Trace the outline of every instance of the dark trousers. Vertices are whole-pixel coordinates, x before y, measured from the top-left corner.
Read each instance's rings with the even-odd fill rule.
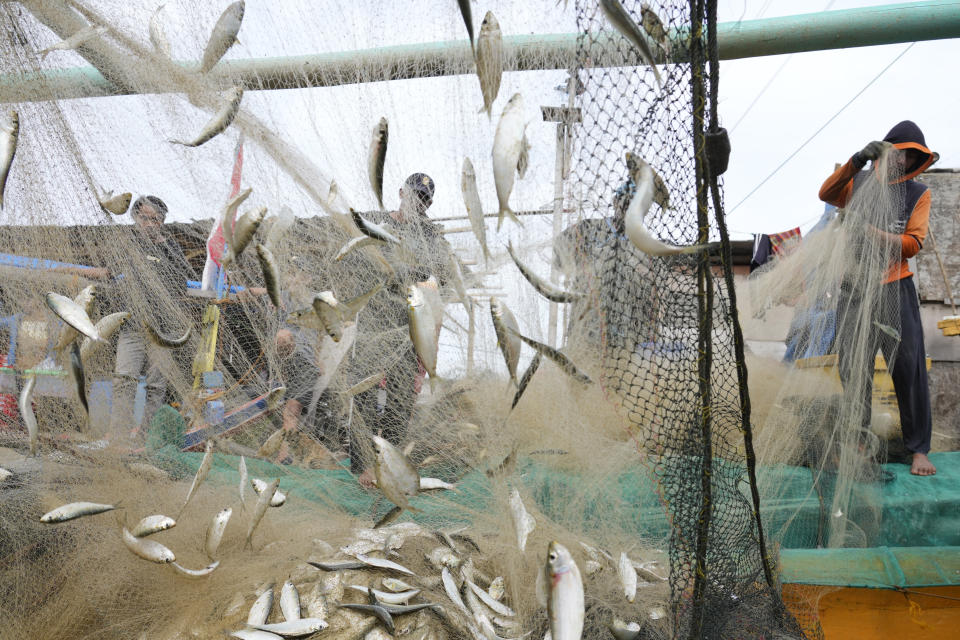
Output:
[[[857,331],[856,325],[862,316],[862,302],[854,287],[843,286],[838,312],[839,320],[837,335],[839,370],[846,402],[862,403],[863,429],[870,429],[874,357],[878,347],[883,354],[892,378],[899,409],[904,445],[908,452],[927,454],[930,449],[932,421],[924,342],[917,294],[911,277],[883,285],[879,303],[870,317],[875,318],[863,335],[867,338],[866,360],[857,358],[851,351]],[[899,331],[899,340],[888,332],[884,326]],[[870,368],[856,375],[855,368]],[[898,316],[890,316],[899,309]]]
[[[392,444],[399,446],[405,439],[417,396],[415,384],[418,373],[418,360],[412,348],[385,371],[386,385],[386,402],[381,412],[378,406],[379,385],[356,396],[354,400],[354,408],[361,418],[364,425],[353,424],[350,430],[350,445],[351,469],[355,474],[361,472],[372,464],[370,435],[380,435]]]

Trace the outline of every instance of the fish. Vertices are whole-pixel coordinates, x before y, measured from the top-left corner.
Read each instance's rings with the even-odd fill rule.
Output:
[[[145,538],[138,538],[132,535],[126,528],[122,528],[122,538],[125,545],[131,552],[145,560],[161,564],[165,564],[175,562],[176,558],[174,553],[167,547],[151,539]]]
[[[502,576],[498,576],[489,583],[488,592],[489,596],[498,601],[502,599],[505,594],[504,578]]]
[[[492,597],[472,581],[468,579],[464,581],[467,585],[485,605],[498,614],[511,617],[517,615],[512,609]]]
[[[48,292],[45,297],[46,304],[51,311],[67,324],[94,341],[104,342],[84,308],[72,300],[54,292]]]
[[[286,637],[290,637],[303,636],[319,632],[326,628],[328,624],[325,620],[314,618],[302,618],[295,620],[268,624],[264,623],[249,625],[255,629],[272,633]]]
[[[536,525],[536,521],[527,511],[523,503],[521,496],[517,490],[513,489],[510,496],[510,509],[518,545],[522,554],[525,550],[525,546],[529,535],[534,529]]]
[[[175,348],[184,346],[192,335],[192,327],[188,327],[185,333],[181,337],[171,338],[162,334],[148,321],[144,321],[143,324],[146,330],[148,336],[154,344],[166,348]]]
[[[539,293],[552,302],[561,303],[569,303],[578,301],[584,297],[583,293],[579,293],[566,291],[542,279],[520,261],[515,252],[512,246],[512,242],[508,242],[508,253],[521,273]]]
[[[511,404],[511,410],[515,408],[528,386],[533,376],[538,369],[542,360],[542,353],[536,352],[524,373],[519,382],[518,387]]]
[[[241,640],[282,640],[283,636],[268,632],[255,629],[241,629],[230,633],[231,637],[239,638]]]
[[[414,589],[413,586],[400,579],[394,578],[383,578],[381,582],[384,587],[385,588],[396,593]]]
[[[96,285],[87,285],[73,300],[89,317],[93,310],[94,303],[97,296]],[[80,334],[75,328],[66,323],[61,329],[57,342],[54,348],[58,353],[70,345]]]
[[[69,361],[71,376],[74,383],[78,398],[86,413],[89,415],[89,404],[86,395],[85,375],[82,360],[80,356],[78,343],[74,342],[71,346]]]
[[[350,387],[344,394],[348,396],[355,396],[372,388],[381,382],[385,376],[385,372],[381,370],[367,377]]]
[[[259,478],[252,478],[251,483],[255,493],[259,496],[268,488],[269,484]],[[269,507],[277,507],[281,506],[286,502],[287,496],[283,493],[277,490],[270,502]]]
[[[92,357],[100,347],[106,343],[126,322],[130,316],[130,312],[117,312],[108,315],[100,319],[95,325],[95,329],[102,339],[102,341],[92,341],[89,337],[85,337],[81,343],[80,348],[81,359],[85,361]]]
[[[204,549],[207,556],[210,560],[215,560],[216,553],[225,531],[227,525],[232,515],[232,509],[228,507],[218,512],[213,518],[207,530],[205,538]]]
[[[28,433],[30,454],[36,456],[38,448],[39,429],[37,420],[32,405],[32,396],[36,383],[36,374],[31,374],[27,378],[25,383],[21,390],[18,401],[19,411],[22,417]]]
[[[283,428],[279,428],[265,440],[256,453],[256,457],[261,458],[270,458],[277,454],[286,436],[286,432]],[[256,491],[256,480],[253,479],[254,488]]]
[[[252,535],[263,517],[279,485],[279,478],[273,480],[260,495],[255,506],[250,522],[244,546],[252,548]],[[264,629],[269,631],[271,629]]]
[[[396,244],[400,244],[400,240],[392,234],[382,225],[376,224],[365,219],[355,210],[351,208],[350,210],[353,221],[361,233],[374,239],[383,242]]]
[[[432,394],[435,389],[437,373],[438,345],[439,331],[437,327],[438,318],[434,310],[427,300],[424,292],[416,283],[407,287],[408,330],[416,353],[423,367],[429,374]]]
[[[353,554],[358,561],[368,566],[396,571],[406,575],[415,576],[416,574],[407,568],[399,564],[389,560],[368,556],[361,554]]]
[[[273,584],[269,584],[258,596],[248,613],[247,622],[248,625],[256,625],[265,623],[272,609],[274,597]]]
[[[464,201],[471,227],[482,249],[485,258],[488,262],[491,256],[486,239],[486,230],[482,207],[476,180],[475,170],[469,157],[465,157],[463,162],[461,178],[461,185]]]
[[[299,594],[292,580],[288,579],[284,583],[281,589],[280,604],[280,608],[285,621],[292,621],[301,619],[301,607]]]
[[[655,181],[652,168],[645,163],[637,169],[636,190],[627,208],[625,215],[625,233],[629,240],[640,250],[652,256],[665,256],[696,253],[714,248],[718,243],[708,243],[682,247],[666,243],[653,236],[644,225],[644,219],[654,198],[655,186]]]
[[[241,505],[245,504],[245,498],[246,486],[248,479],[248,473],[244,455],[241,456],[238,468],[238,472],[240,477],[239,488],[239,493]]]
[[[494,297],[490,297],[490,303],[491,317],[497,338],[498,346],[503,356],[512,382],[517,385],[516,376],[522,342],[519,337],[519,326],[515,317],[505,303]]]
[[[373,566],[357,561],[332,561],[328,562],[318,561],[307,561],[308,564],[324,571],[335,571],[363,569]]]
[[[19,116],[17,111],[13,110],[9,112],[10,118],[9,123],[0,124],[0,209],[2,209],[4,204],[4,194],[11,167],[16,153],[19,134]]]
[[[379,619],[390,634],[393,635],[395,631],[394,623],[391,614],[383,606],[372,604],[354,604],[342,603],[338,606],[341,608],[351,609],[365,612],[373,615]]]
[[[442,490],[448,490],[456,492],[456,488],[454,484],[449,483],[438,478],[420,477],[419,491]]]
[[[873,325],[878,329],[889,336],[895,340],[899,341],[901,337],[900,331],[893,327],[889,325],[881,323],[878,321],[874,320]]]
[[[492,12],[488,11],[483,19],[476,43],[475,54],[475,62],[483,100],[483,107],[479,112],[486,112],[489,119],[491,115],[491,109],[499,91],[503,69],[502,34],[499,24]]]
[[[65,522],[80,517],[94,515],[116,509],[115,505],[86,502],[74,502],[58,507],[46,513],[40,517],[40,521],[47,524]]]
[[[374,469],[378,487],[388,500],[405,510],[409,508],[408,498],[416,496],[419,490],[419,474],[411,462],[387,440],[379,436],[372,437],[376,454]]]
[[[469,38],[471,47],[471,51],[475,56],[474,30],[473,29],[472,14],[470,4],[470,0],[458,0],[458,4]]]
[[[262,270],[267,291],[273,305],[278,309],[282,308],[281,287],[280,283],[279,268],[271,250],[267,246],[258,243],[256,246],[256,252]]]
[[[236,221],[232,235],[233,242],[226,249],[223,259],[223,264],[230,264],[240,255],[252,240],[267,212],[267,207],[263,206],[254,210],[246,212]]]
[[[244,91],[242,87],[236,86],[228,90],[224,96],[225,102],[192,141],[169,140],[170,143],[177,144],[188,147],[198,147],[210,140],[227,129],[238,114]]]
[[[559,351],[547,345],[517,333],[521,340],[552,361],[566,373],[579,382],[590,385],[592,381],[588,375],[579,370],[573,362],[569,358]]]
[[[149,22],[148,27],[149,38],[156,51],[170,60],[172,57],[169,43],[162,29],[159,18],[161,12],[166,5],[162,4],[154,12]]]
[[[658,172],[637,154],[629,151],[625,153],[625,160],[631,180],[637,185],[640,180],[640,171],[641,167],[646,166],[650,168],[653,176],[654,185],[653,202],[657,204],[665,211],[670,207],[670,201],[669,190],[665,182]]]
[[[381,211],[384,209],[383,198],[383,175],[388,143],[389,128],[387,119],[382,116],[373,130],[369,153],[368,168],[369,180]]]
[[[404,604],[422,591],[419,589],[413,589],[406,591],[395,593],[381,591],[364,586],[354,585],[349,585],[349,587],[362,593],[367,594],[372,593],[379,603],[395,605]]]
[[[4,482],[7,479],[13,475],[14,474],[10,471],[1,467],[0,468],[0,483]]]
[[[239,192],[228,200],[221,214],[221,229],[228,247],[234,243],[233,237],[233,233],[235,226],[235,221],[236,213],[240,205],[253,193],[250,187]]]
[[[584,570],[587,576],[591,576],[599,572],[603,569],[603,565],[595,560],[590,559],[585,562]]]
[[[312,303],[312,307],[324,330],[334,342],[338,342],[342,339],[345,325],[356,322],[357,316],[373,296],[377,294],[383,287],[382,283],[379,283],[366,292],[349,300],[341,302],[335,296],[332,291],[323,291],[316,295]]]
[[[615,640],[638,640],[640,636],[640,625],[635,622],[627,623],[615,617],[612,622],[607,623],[607,627],[613,636]]]
[[[641,2],[641,25],[646,32],[660,47],[666,57],[669,57],[671,52],[671,43],[667,35],[666,29],[659,17],[653,10],[647,2]]]
[[[376,604],[384,609],[392,615],[401,615],[439,606],[437,603],[418,603],[411,605],[404,605],[387,603],[378,601]]]
[[[122,215],[126,213],[129,208],[132,198],[132,193],[126,192],[115,195],[110,191],[105,194],[97,198],[100,206],[103,211],[114,215]]]
[[[450,570],[445,565],[441,572],[441,578],[444,589],[448,597],[458,608],[469,615],[469,611],[460,594]]]
[[[194,478],[185,501],[180,509],[179,513],[183,512],[185,508],[195,494],[201,484],[203,483],[210,471],[212,466],[213,446],[213,439],[208,439],[205,444],[205,452]]]
[[[637,585],[638,580],[636,571],[626,553],[622,552],[619,559],[618,568],[618,573],[625,596],[628,602],[633,603],[636,597]]]
[[[100,26],[88,25],[81,28],[72,35],[65,39],[40,51],[40,59],[43,60],[51,51],[58,50],[72,50],[88,42],[105,34],[109,29],[105,26]]]
[[[203,53],[199,69],[200,73],[205,73],[211,70],[234,44],[238,42],[237,36],[241,27],[245,6],[244,0],[240,0],[231,4],[224,9],[214,26]]]
[[[352,251],[378,243],[378,239],[365,235],[361,235],[352,238],[339,249],[333,260],[335,263],[341,260]]]
[[[446,546],[441,546],[435,548],[424,556],[432,566],[439,570],[445,567],[453,569],[463,564],[459,556]]]
[[[169,564],[179,573],[184,576],[191,578],[197,578],[209,576],[219,565],[221,561],[215,561],[203,568],[195,570],[186,568],[174,561]]]
[[[521,228],[523,224],[509,206],[509,200],[514,184],[518,162],[522,150],[526,127],[523,98],[520,93],[516,93],[510,99],[504,108],[496,129],[492,153],[495,184],[499,206],[497,230],[500,230],[505,215],[511,217]]]
[[[545,571],[547,575],[548,601],[547,606],[550,632],[553,640],[580,640],[583,629],[585,611],[582,579],[578,568],[569,551],[560,542],[552,541],[549,546]]]
[[[167,516],[158,514],[144,517],[139,522],[131,531],[132,536],[139,538],[144,537],[173,528],[176,524],[175,520]]]
[[[600,0],[600,4],[604,14],[610,23],[632,44],[638,49],[642,61],[651,67],[658,83],[662,87],[663,81],[655,64],[653,55],[645,36],[640,31],[639,27],[618,0]]]

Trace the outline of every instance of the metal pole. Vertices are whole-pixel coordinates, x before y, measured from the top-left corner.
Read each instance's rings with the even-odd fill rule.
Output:
[[[896,4],[720,24],[718,28],[718,53],[723,60],[960,37],[960,0],[931,0],[923,2]],[[330,86],[415,78],[460,75],[474,72],[470,45],[466,40],[426,43],[313,55],[222,61],[206,75],[224,87],[240,84],[250,91]],[[132,88],[117,86],[91,67],[0,75],[0,103],[105,96],[132,93]],[[569,68],[576,54],[578,33],[508,36],[503,39],[504,71],[518,71]],[[636,59],[624,55],[628,47],[609,47],[593,62],[596,67],[634,66]],[[670,33],[675,44],[670,62],[684,62],[689,30],[681,29]],[[147,91],[178,91],[172,83],[152,83]],[[43,0],[31,0],[26,4],[32,12],[43,6]],[[196,61],[178,62],[185,70],[196,68]],[[600,36],[618,40],[620,36],[607,30]]]
[[[563,192],[563,171],[564,157],[565,121],[557,122],[556,131],[554,191],[552,237],[554,242],[561,232],[561,223]],[[556,348],[557,330],[558,306],[556,302],[551,302],[549,307],[548,320],[547,344]],[[556,261],[551,259],[550,276],[550,281],[555,283],[557,279]]]

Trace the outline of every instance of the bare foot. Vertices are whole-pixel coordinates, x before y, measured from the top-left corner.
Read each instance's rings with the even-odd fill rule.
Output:
[[[919,453],[914,453],[911,468],[911,472],[913,475],[926,476],[931,476],[936,474],[936,468],[925,454]]]
[[[369,489],[374,488],[376,485],[373,471],[371,469],[367,469],[358,477],[358,481],[364,488]]]

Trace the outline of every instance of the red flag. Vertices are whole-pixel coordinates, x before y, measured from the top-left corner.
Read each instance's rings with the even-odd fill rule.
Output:
[[[212,261],[219,267],[221,263],[225,245],[225,241],[221,225],[221,221],[217,220],[207,241],[207,248],[208,260]],[[229,198],[233,198],[240,190],[243,159],[243,136],[241,135],[238,141],[234,154],[234,163],[230,182],[231,188]]]

